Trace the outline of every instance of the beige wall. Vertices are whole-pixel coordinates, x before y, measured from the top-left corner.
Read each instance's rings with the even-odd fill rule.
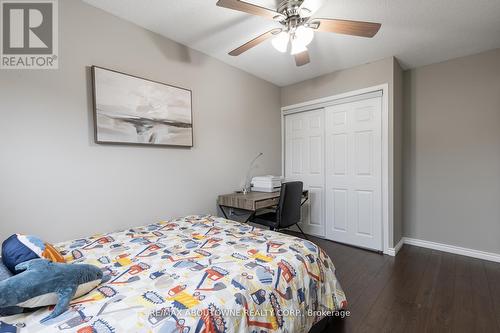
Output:
[[[395,206],[390,208],[389,220],[393,220],[393,229],[389,229],[389,234],[394,236],[389,241],[391,247],[399,241],[402,235],[402,222],[401,193],[402,189],[401,172],[402,126],[402,69],[395,58],[391,57],[356,67],[328,74],[281,88],[281,106],[287,106],[320,98],[387,83],[389,87],[389,125],[390,129],[389,138],[390,151],[389,155],[389,173],[394,175],[389,184],[389,189],[390,202],[394,201]]]
[[[280,91],[276,86],[136,26],[76,0],[59,1],[60,23],[60,70],[0,71],[0,239],[16,232],[36,234],[50,241],[58,241],[155,222],[159,219],[197,213],[215,213],[217,194],[233,191],[239,187],[251,159],[261,150],[265,155],[254,172],[262,174],[280,174]],[[88,68],[91,64],[193,89],[194,149],[184,149],[97,145],[93,143],[90,78]]]
[[[476,55],[457,59],[405,72],[405,87],[404,198],[404,234],[409,237],[491,252],[500,253],[500,49]]]
[[[326,97],[363,88],[386,83],[389,83],[392,90],[393,74],[393,68],[394,58],[390,57],[385,59],[348,69],[335,72],[281,88],[281,106],[287,106],[319,98]]]

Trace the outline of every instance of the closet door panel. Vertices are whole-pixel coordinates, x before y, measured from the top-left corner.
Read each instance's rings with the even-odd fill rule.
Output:
[[[325,134],[326,138],[325,157],[326,161],[325,174],[326,200],[326,237],[332,240],[376,250],[382,250],[382,203],[381,198],[382,182],[381,165],[382,139],[381,96],[368,99],[332,106],[325,109]]]
[[[306,233],[321,236],[325,236],[325,228],[324,221],[325,217],[324,204],[325,197],[324,182],[324,109],[297,113],[285,116],[285,177],[287,181],[297,180],[304,182],[304,189],[309,190],[309,199],[302,209],[302,218],[301,225]]]

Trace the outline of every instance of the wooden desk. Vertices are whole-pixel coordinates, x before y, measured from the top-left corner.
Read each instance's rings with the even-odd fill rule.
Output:
[[[217,202],[226,220],[228,217],[224,208],[232,208],[249,211],[249,215],[245,222],[248,222],[255,214],[255,212],[261,209],[270,208],[279,204],[280,192],[264,193],[266,192],[250,192],[245,194],[241,193],[234,193],[222,195],[219,196]],[[302,205],[308,198],[308,192],[306,189],[303,193],[303,198]]]

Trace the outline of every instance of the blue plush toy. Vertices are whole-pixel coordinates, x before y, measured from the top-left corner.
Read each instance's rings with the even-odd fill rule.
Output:
[[[0,322],[0,333],[17,333],[18,331],[18,327],[15,325],[8,324],[1,321]]]
[[[81,296],[89,292],[103,282],[103,272],[97,267],[91,265],[79,264],[66,264],[54,263],[44,259],[35,259],[16,265],[16,270],[23,272],[0,282],[0,308],[4,308],[14,306],[28,307],[29,308],[52,305],[56,304],[53,312],[40,322],[44,322],[58,316],[66,311],[69,307],[70,302],[73,298]]]
[[[0,317],[5,316],[9,316],[22,313],[24,309],[16,306],[14,307],[0,308]],[[9,278],[13,275],[3,263],[4,262],[0,261],[0,282]],[[0,327],[0,333],[3,333],[1,326]]]

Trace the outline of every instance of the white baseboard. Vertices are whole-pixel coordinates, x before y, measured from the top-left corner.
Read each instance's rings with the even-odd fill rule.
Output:
[[[454,254],[466,256],[489,261],[500,263],[500,254],[496,253],[482,251],[478,250],[440,243],[406,237],[402,237],[402,239],[392,248],[386,249],[383,253],[390,256],[396,256],[405,243],[406,244],[421,247],[440,251]],[[324,238],[318,235],[317,237]]]
[[[391,256],[396,256],[399,251],[403,245],[404,243],[404,238],[402,238],[396,245],[396,246],[392,248],[388,248],[388,249],[384,251],[384,254]]]
[[[456,246],[439,243],[428,241],[405,237],[401,240],[405,244],[417,246],[432,249],[455,254],[476,258],[491,261],[500,263],[500,254],[487,252]],[[397,250],[395,253],[397,254]]]

